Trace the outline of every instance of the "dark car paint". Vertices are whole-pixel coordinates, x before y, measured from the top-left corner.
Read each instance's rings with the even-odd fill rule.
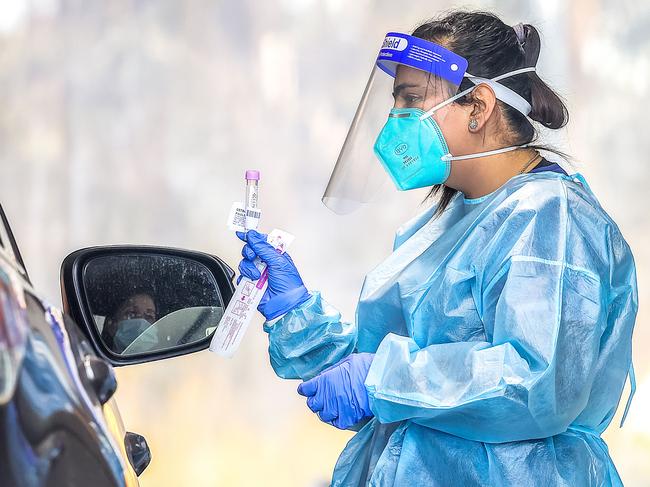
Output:
[[[7,252],[0,252],[0,278],[11,291],[9,300],[2,304],[19,312],[27,331],[23,357],[17,370],[17,380],[13,393],[8,401],[0,405],[0,487],[59,487],[94,486],[99,487],[138,486],[137,476],[129,462],[124,443],[126,434],[114,404],[101,405],[85,364],[98,359],[77,325],[72,320],[64,318],[59,310],[48,306],[33,289],[4,213],[0,207],[0,217],[11,242],[3,242],[6,248],[10,245],[11,255]],[[112,366],[105,364],[112,375]]]
[[[47,317],[50,313],[43,302],[35,296],[28,283],[22,282],[28,331],[25,346],[25,353],[18,371],[18,380],[11,400],[0,406],[0,486],[75,486],[79,485],[112,486],[138,485],[126,482],[124,470],[131,467],[121,458],[113,437],[103,419],[100,405],[85,373],[78,368],[92,352],[88,344],[84,344],[75,326],[65,326],[60,319]],[[2,257],[0,267],[5,275],[14,270],[7,268],[7,261]]]
[[[10,252],[0,251],[0,278],[12,291],[10,301],[0,304],[19,311],[27,331],[23,357],[18,368],[16,385],[10,400],[0,404],[0,487],[130,487],[139,485],[137,477],[149,464],[152,457],[145,439],[139,435],[125,431],[113,394],[117,384],[111,364],[138,363],[181,355],[208,348],[209,339],[170,352],[125,360],[110,356],[96,335],[93,323],[84,313],[84,296],[79,295],[81,288],[73,277],[76,266],[89,256],[135,249],[191,257],[204,263],[213,271],[226,305],[232,296],[234,271],[216,256],[192,251],[154,247],[100,247],[80,250],[67,257],[62,268],[61,283],[64,308],[72,317],[49,305],[34,291],[4,211],[0,205],[0,221],[9,242],[3,242]]]

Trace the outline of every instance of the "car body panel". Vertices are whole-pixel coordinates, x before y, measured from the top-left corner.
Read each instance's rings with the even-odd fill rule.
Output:
[[[139,485],[137,477],[129,462],[124,442],[125,430],[115,401],[111,399],[104,406],[100,403],[87,375],[86,364],[88,357],[95,356],[94,351],[78,327],[57,308],[50,305],[35,292],[30,283],[21,261],[5,247],[0,253],[0,283],[3,287],[2,320],[10,317],[23,338],[22,342],[13,347],[18,352],[12,368],[0,365],[0,375],[14,374],[16,379],[6,398],[0,404],[0,485],[4,487],[81,486],[108,487],[121,486],[130,487]],[[6,246],[8,235],[4,228],[1,237]]]
[[[183,249],[143,246],[112,246],[81,249],[69,255],[63,262],[61,274],[63,310],[48,303],[33,287],[3,209],[0,205],[0,487],[87,487],[138,487],[138,476],[148,465],[152,455],[143,436],[126,431],[116,402],[112,396],[117,386],[113,365],[129,365],[174,357],[206,349],[209,344],[210,336],[173,347],[122,357],[110,352],[102,341],[90,311],[80,276],[84,260],[94,256],[136,252],[185,258],[201,263],[212,273],[225,309],[234,291],[233,279],[235,272],[217,256]],[[182,292],[184,279],[179,279],[174,292]]]

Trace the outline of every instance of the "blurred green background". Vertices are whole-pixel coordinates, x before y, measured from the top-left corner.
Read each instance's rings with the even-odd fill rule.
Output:
[[[187,0],[6,0],[0,3],[0,198],[12,222],[34,284],[53,303],[60,304],[58,272],[61,261],[70,251],[92,244],[137,243],[184,247],[216,253],[236,268],[241,245],[224,224],[232,202],[243,198],[243,171],[248,168],[260,168],[263,229],[282,228],[298,236],[291,252],[309,287],[319,290],[351,320],[364,274],[389,254],[395,229],[418,210],[424,192],[400,194],[389,188],[377,204],[345,218],[332,215],[319,201],[386,31],[407,31],[442,10],[459,7],[496,11],[510,25],[522,21],[535,24],[544,36],[539,71],[567,99],[572,119],[567,129],[546,139],[575,157],[574,169],[582,172],[631,245],[638,264],[641,307],[635,334],[635,362],[640,387],[624,430],[614,422],[606,434],[612,456],[627,486],[650,486],[650,375],[650,359],[644,352],[650,341],[645,307],[650,269],[649,166],[650,137],[645,136],[650,88],[650,3],[630,0],[497,0],[458,4],[443,1]],[[351,435],[318,422],[295,392],[296,382],[277,379],[270,368],[261,318],[255,319],[238,354],[230,361],[206,353],[119,370],[118,399],[127,428],[145,435],[153,451],[153,461],[141,478],[142,486],[326,486],[338,454]]]

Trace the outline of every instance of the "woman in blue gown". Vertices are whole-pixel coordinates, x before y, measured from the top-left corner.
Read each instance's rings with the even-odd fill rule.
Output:
[[[374,145],[375,165],[386,169],[400,190],[429,186],[440,196],[437,203],[400,228],[395,239],[394,252],[365,278],[354,321],[346,321],[317,291],[307,291],[290,257],[276,253],[259,233],[247,232],[240,271],[254,280],[260,276],[252,261],[259,256],[269,267],[269,285],[259,309],[265,316],[272,367],[280,377],[304,380],[299,389],[320,419],[337,427],[357,430],[336,463],[332,485],[420,486],[525,485],[607,486],[622,485],[601,435],[615,415],[631,365],[631,342],[637,307],[636,275],[633,255],[614,221],[603,209],[581,175],[571,175],[539,155],[534,123],[556,130],[568,122],[566,106],[534,71],[541,45],[536,29],[529,25],[508,26],[492,14],[456,12],[418,27],[411,36],[391,32],[382,47],[373,75],[390,79],[394,106]],[[360,131],[377,80],[372,77],[346,144]],[[328,204],[343,197],[330,191]]]

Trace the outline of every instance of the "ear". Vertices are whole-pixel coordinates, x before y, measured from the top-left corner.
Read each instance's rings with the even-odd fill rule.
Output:
[[[476,133],[482,131],[493,113],[496,105],[496,97],[492,89],[487,84],[479,84],[471,94],[472,98],[472,108],[469,115],[468,125],[470,120],[477,120],[470,129],[471,132]]]

